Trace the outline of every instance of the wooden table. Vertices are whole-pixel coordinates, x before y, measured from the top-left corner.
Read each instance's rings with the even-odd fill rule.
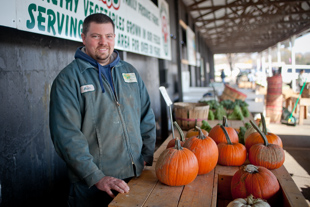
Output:
[[[299,117],[299,125],[303,125],[303,120],[306,119],[307,119],[308,110],[308,106],[310,106],[310,98],[300,98],[298,102],[297,106],[294,112],[294,113],[298,113]],[[295,98],[297,97],[291,97],[291,103],[293,108],[295,104],[298,98],[299,97]]]
[[[137,207],[144,206],[172,207],[181,206],[188,207],[186,206],[200,207],[205,206],[209,207],[226,206],[232,200],[230,192],[230,182],[233,175],[238,169],[238,167],[230,167],[217,165],[216,168],[207,174],[198,176],[193,182],[185,186],[173,187],[160,183],[156,177],[155,170],[156,161],[161,153],[165,150],[168,143],[172,138],[171,134],[154,154],[154,161],[152,167],[146,167],[141,176],[133,179],[129,182],[130,192],[126,194],[120,194],[110,203],[109,207],[129,207],[133,206]],[[280,206],[308,207],[306,201],[284,166],[272,171],[279,181],[282,190],[281,199],[282,202]],[[241,121],[228,121],[228,124],[232,127],[237,128],[250,120],[248,119]],[[219,121],[208,121],[211,126],[215,126]]]
[[[304,98],[300,97],[296,107],[294,111],[293,114],[296,113],[294,114],[298,113],[299,118],[298,116],[299,121],[298,123],[299,125],[303,125],[303,120],[308,118],[308,106],[310,106],[310,98]],[[290,96],[286,97],[285,101],[287,102],[285,104],[287,109],[290,105],[292,111],[294,108],[294,106],[299,96],[299,94],[291,94]]]

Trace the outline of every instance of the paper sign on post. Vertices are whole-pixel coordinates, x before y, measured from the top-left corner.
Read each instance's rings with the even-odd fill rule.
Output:
[[[167,105],[167,106],[171,106],[172,104],[172,102],[165,88],[166,87],[161,86],[160,88],[159,86],[159,89]]]
[[[159,86],[159,89],[166,103],[169,108],[170,113],[171,125],[173,140],[175,137],[174,132],[173,119],[172,114],[172,110],[171,108],[172,102],[167,92],[165,87],[161,86],[160,88]]]

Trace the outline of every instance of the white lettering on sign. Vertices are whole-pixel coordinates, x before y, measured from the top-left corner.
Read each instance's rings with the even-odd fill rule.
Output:
[[[0,7],[0,11],[3,15],[10,18],[1,18],[1,26],[5,26],[19,29],[25,31],[30,32],[81,42],[81,37],[83,22],[86,16],[96,13],[103,13],[109,16],[113,21],[115,25],[115,49],[132,52],[144,55],[165,59],[171,59],[171,47],[169,19],[169,6],[165,0],[158,0],[158,7],[150,1],[140,0],[13,0],[15,1],[0,0],[5,7]],[[12,19],[17,20],[12,25]]]

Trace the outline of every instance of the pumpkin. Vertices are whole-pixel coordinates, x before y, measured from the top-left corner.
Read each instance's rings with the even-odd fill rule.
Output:
[[[276,197],[276,196],[280,189],[280,186],[277,179],[273,173],[265,167],[248,164],[248,165],[240,167],[233,176],[231,182],[231,192],[233,199],[241,198],[245,198],[251,194],[255,197],[267,200]]]
[[[268,141],[268,143],[272,144],[276,144],[283,148],[283,146],[281,138],[275,134],[268,132],[267,131],[265,120],[263,114],[261,114],[262,120],[261,118],[263,127],[263,132],[266,137]],[[255,128],[253,127],[254,130],[256,130],[256,132],[251,134],[246,138],[245,143],[245,144],[247,151],[255,144],[260,143],[264,143],[264,141],[261,136]]]
[[[245,146],[240,143],[232,143],[228,134],[224,126],[220,125],[222,126],[220,126],[224,133],[226,138],[227,142],[228,143],[224,142],[218,144],[219,157],[218,162],[220,165],[231,166],[240,166],[245,162],[247,155],[246,149]]]
[[[196,155],[198,162],[199,168],[198,175],[206,174],[207,173],[213,170],[217,164],[218,160],[218,148],[216,144],[213,139],[205,135],[201,129],[200,128],[196,126],[197,130],[199,130],[199,135],[190,138],[185,141],[184,147],[189,149],[190,150]]]
[[[285,154],[283,149],[279,145],[273,144],[269,144],[269,143],[264,133],[261,132],[261,131],[254,122],[250,121],[252,125],[258,132],[263,139],[264,143],[259,143],[252,146],[248,152],[248,157],[250,162],[254,165],[262,166],[267,168],[270,169],[276,169],[282,166],[284,162],[285,158]]]
[[[218,144],[222,142],[226,142],[227,144],[227,140],[225,135],[222,129],[221,130],[221,125],[216,125],[211,129],[209,133],[209,137],[210,137]],[[227,121],[226,117],[223,117],[223,124],[222,124],[225,128],[229,136],[232,143],[237,143],[239,139],[238,136],[238,135],[234,128],[230,127],[228,127],[227,122]]]
[[[252,194],[245,198],[238,198],[230,202],[227,206],[228,207],[243,207],[247,206],[258,207],[270,207],[270,205],[265,200],[258,198],[256,200]]]
[[[194,181],[198,174],[198,168],[199,170],[197,158],[193,152],[186,148],[181,147],[179,138],[175,140],[176,143],[174,148],[168,148],[163,151],[160,155],[157,161],[155,166],[155,170],[156,176],[160,182],[170,186],[179,186],[186,185]]]
[[[180,143],[182,147],[183,146],[185,142],[184,134],[183,132],[176,121],[173,122],[173,123],[177,130],[179,134],[181,139],[180,139]],[[175,146],[175,140],[180,138],[177,138],[179,137],[174,137],[176,138],[171,139],[168,143],[166,148],[170,148]]]
[[[244,135],[244,142],[245,142],[247,137],[251,134],[257,132],[253,126],[252,128],[252,125],[248,123],[247,124],[249,125]],[[260,121],[258,125],[260,129],[262,129],[262,125]]]
[[[190,138],[196,136],[198,136],[200,132],[200,130],[202,131],[204,135],[208,136],[208,132],[206,130],[202,129],[199,130],[196,128],[197,124],[197,119],[195,119],[195,127],[189,130],[188,131],[186,134],[186,138]]]

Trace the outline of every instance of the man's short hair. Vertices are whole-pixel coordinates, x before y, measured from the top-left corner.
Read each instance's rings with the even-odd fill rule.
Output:
[[[86,17],[83,23],[83,28],[82,32],[85,36],[86,35],[89,29],[89,26],[91,22],[94,22],[99,24],[110,23],[111,23],[113,27],[113,31],[115,31],[115,26],[113,20],[108,16],[104,14],[100,13],[94,13],[96,14],[92,14]]]

